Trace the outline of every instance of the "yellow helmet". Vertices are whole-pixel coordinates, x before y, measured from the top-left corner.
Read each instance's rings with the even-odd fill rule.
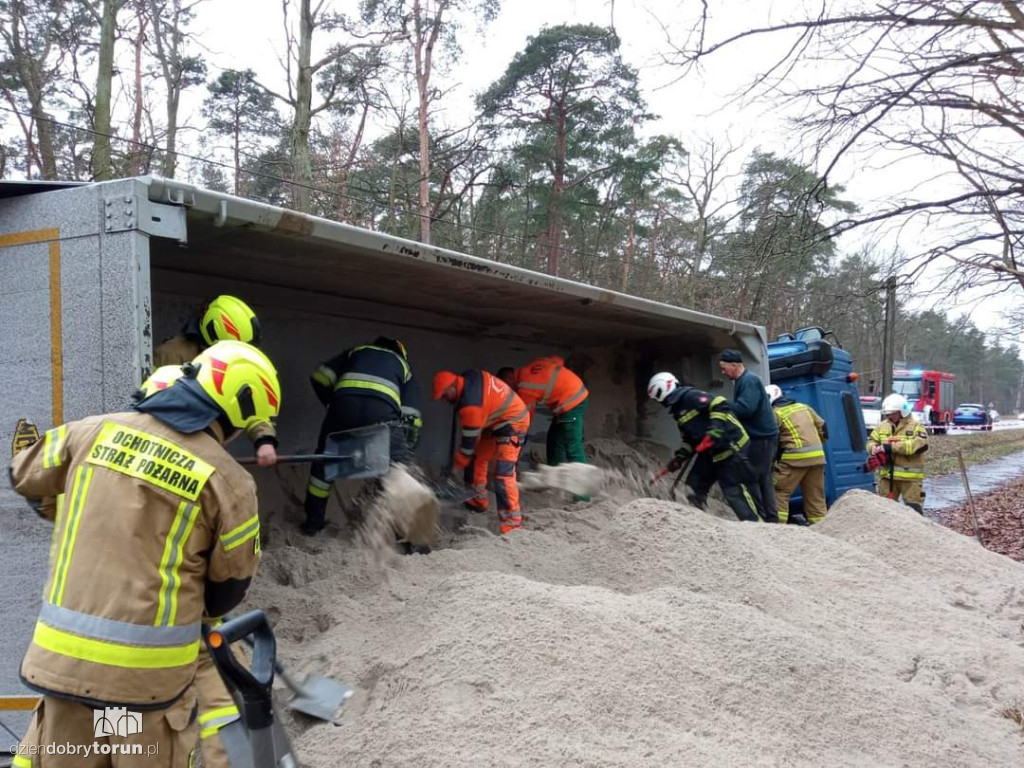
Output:
[[[232,425],[239,429],[246,429],[254,423],[268,421],[277,416],[280,409],[280,386],[276,370],[270,360],[259,350],[247,343],[236,341],[220,341],[207,348],[193,360],[191,365],[196,381],[206,394],[223,412]]]
[[[140,401],[152,395],[157,392],[168,388],[184,374],[181,365],[166,365],[158,368],[143,382],[133,397],[136,402]]]
[[[258,345],[260,333],[259,322],[255,314],[247,304],[236,297],[228,295],[221,295],[210,301],[200,321],[199,330],[205,342],[209,347],[219,341],[234,340]]]

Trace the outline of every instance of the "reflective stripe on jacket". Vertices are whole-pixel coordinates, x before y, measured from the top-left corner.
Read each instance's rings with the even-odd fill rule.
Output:
[[[389,349],[372,345],[363,345],[349,349],[318,367],[311,376],[311,381],[319,399],[325,404],[329,404],[335,394],[350,395],[367,395],[381,398],[393,404],[400,413],[404,404],[403,400],[407,387],[412,379],[412,371],[407,361],[399,354]]]
[[[154,708],[175,700],[193,681],[200,644],[200,626],[208,590],[249,583],[259,559],[259,522],[254,481],[209,433],[181,434],[146,413],[120,413],[88,418],[51,429],[41,440],[12,459],[13,489],[31,499],[58,496],[55,515],[51,561],[41,611],[20,673],[27,684],[40,691],[102,703]]]
[[[823,443],[825,438],[825,421],[810,407],[805,404],[786,400],[778,402],[774,408],[775,417],[779,427],[779,462],[793,466],[802,467],[824,465],[826,461]]]
[[[589,393],[581,378],[565,367],[564,360],[557,356],[537,359],[516,371],[516,392],[531,411],[538,403],[547,407],[557,415],[573,409],[589,397]]]
[[[666,401],[679,429],[685,444],[692,450],[707,436],[712,439],[712,458],[715,463],[723,461],[738,452],[749,443],[749,436],[732,411],[727,400],[692,387],[682,387],[669,395]]]
[[[463,389],[456,406],[461,428],[460,440],[453,461],[455,466],[461,468],[468,466],[476,450],[478,441],[485,430],[495,434],[504,430],[524,434],[528,431],[530,420],[528,409],[520,397],[502,381],[488,372],[480,370],[468,370],[463,373]]]
[[[890,419],[884,417],[871,433],[868,444],[869,452],[876,446],[889,444],[891,448],[893,462],[892,473],[894,479],[913,480],[922,480],[925,475],[925,463],[924,454],[927,450],[927,429],[910,415],[894,425]],[[884,465],[878,470],[879,476],[889,477],[890,468]]]

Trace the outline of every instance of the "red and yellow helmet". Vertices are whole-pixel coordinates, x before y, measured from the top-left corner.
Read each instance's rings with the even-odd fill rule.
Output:
[[[220,295],[209,303],[200,321],[199,330],[207,346],[212,345],[219,341],[231,340],[244,342],[255,345],[259,345],[260,327],[256,315],[246,303],[236,297],[228,295]]]
[[[214,344],[197,356],[192,362],[197,383],[210,398],[223,412],[233,426],[239,429],[246,429],[257,422],[267,422],[278,415],[280,409],[281,391],[277,372],[270,360],[258,349],[247,343],[236,341],[222,341]]]

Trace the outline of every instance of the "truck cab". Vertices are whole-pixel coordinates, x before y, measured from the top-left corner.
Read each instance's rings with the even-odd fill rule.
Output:
[[[857,488],[874,491],[874,477],[863,470],[867,457],[866,446],[866,430],[851,356],[836,343],[831,343],[826,337],[835,335],[813,326],[780,336],[777,341],[768,344],[770,380],[781,388],[785,397],[810,406],[827,422],[829,435],[825,445],[826,460],[825,473],[826,501],[829,506],[846,491]],[[791,513],[802,511],[803,502],[799,489],[790,501]]]

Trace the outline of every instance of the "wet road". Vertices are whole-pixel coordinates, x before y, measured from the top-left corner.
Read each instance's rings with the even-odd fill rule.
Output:
[[[969,466],[967,470],[969,483],[972,494],[978,494],[992,490],[1007,482],[1024,476],[1024,450],[980,465]],[[957,471],[951,474],[925,479],[926,500],[925,507],[927,511],[934,511],[963,503],[966,499],[961,473]]]

